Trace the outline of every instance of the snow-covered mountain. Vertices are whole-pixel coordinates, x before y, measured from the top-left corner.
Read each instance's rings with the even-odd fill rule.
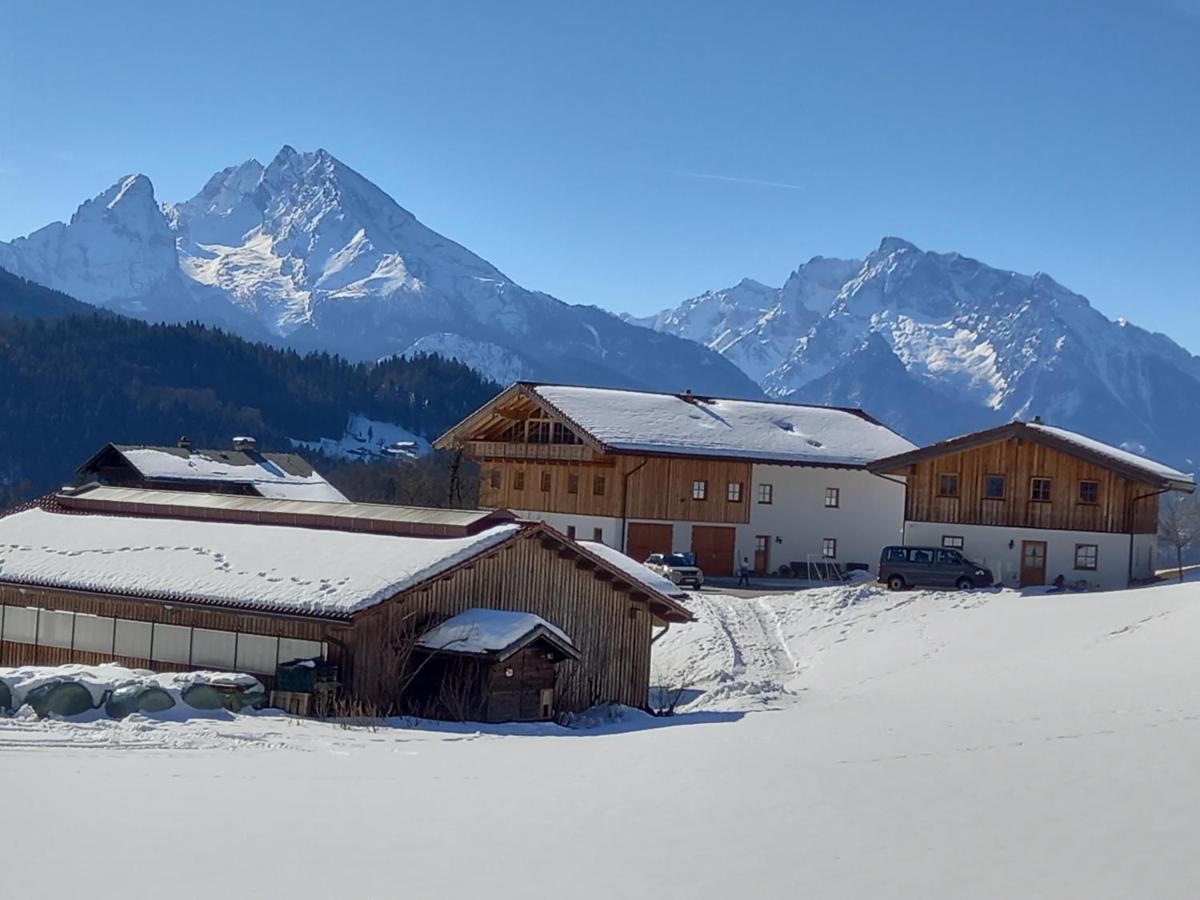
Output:
[[[769,395],[801,401],[861,405],[914,440],[924,443],[1013,418],[1035,416],[1180,463],[1200,458],[1200,361],[1162,334],[1150,333],[1123,320],[1110,321],[1082,298],[1044,274],[1027,275],[996,269],[958,254],[926,252],[899,238],[886,238],[864,261],[815,258],[797,269],[779,289],[746,280],[727,290],[707,292],[649,319],[631,320],[658,330],[698,340],[740,365]]]
[[[468,249],[428,229],[375,185],[323,150],[304,154],[285,146],[266,167],[253,159],[216,173],[192,199],[160,205],[146,176],[128,176],[79,208],[69,223],[56,223],[0,246],[0,267],[88,302],[149,320],[195,319],[221,325],[241,335],[305,350],[333,351],[355,360],[372,360],[404,352],[444,350],[489,375],[610,385],[684,389],[741,396],[759,395],[754,382],[716,352],[668,334],[637,327],[594,307],[568,305],[546,294],[525,289]]]

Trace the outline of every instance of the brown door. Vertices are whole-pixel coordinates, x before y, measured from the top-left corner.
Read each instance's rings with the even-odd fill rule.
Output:
[[[672,542],[672,526],[668,524],[636,523],[629,523],[626,544],[626,554],[637,561],[644,562],[652,553],[669,553],[673,551]]]
[[[757,575],[766,575],[769,571],[769,564],[770,536],[762,535],[758,535],[755,539],[754,570]]]
[[[1042,585],[1046,583],[1046,543],[1037,541],[1023,541],[1020,577],[1019,583],[1021,587]]]
[[[696,557],[697,564],[707,575],[726,576],[734,574],[735,558],[735,540],[736,532],[734,528],[698,525],[693,527],[692,540],[692,550]]]

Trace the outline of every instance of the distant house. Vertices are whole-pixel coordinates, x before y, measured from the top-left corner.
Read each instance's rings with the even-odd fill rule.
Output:
[[[347,502],[347,498],[322,477],[306,460],[295,454],[258,451],[254,438],[235,436],[229,449],[193,449],[188,438],[181,438],[175,447],[108,444],[81,466],[77,473],[79,483],[96,482],[104,485],[169,490],[195,491],[326,502]]]
[[[746,558],[757,573],[773,573],[830,562],[876,566],[881,546],[900,540],[904,486],[871,474],[866,465],[874,459],[912,450],[915,446],[861,410],[674,394],[518,382],[438,439],[436,448],[459,449],[482,465],[481,506],[510,508],[575,537],[601,542],[641,561],[656,552],[691,551],[708,575],[731,575]]]
[[[1084,581],[1099,587],[1120,587],[1154,573],[1159,498],[1168,491],[1194,492],[1194,476],[1128,451],[1037,420],[1014,422],[871,462],[872,472],[905,480],[904,543],[961,549],[968,558],[989,565],[998,579],[1015,587],[1051,583],[1060,575],[1068,582]]]
[[[0,518],[0,666],[118,663],[160,671],[215,669],[250,673],[273,689],[282,667],[300,658],[333,665],[344,696],[365,704],[451,717],[542,718],[609,700],[643,708],[648,702],[651,638],[671,623],[691,621],[690,612],[652,574],[631,565],[616,565],[540,523],[518,520],[506,510],[442,510],[353,503],[335,504],[182,491],[171,492],[91,484],[52,495]],[[439,669],[463,681],[428,680]],[[416,672],[418,660],[431,656],[429,672]],[[423,695],[406,690],[422,674]]]

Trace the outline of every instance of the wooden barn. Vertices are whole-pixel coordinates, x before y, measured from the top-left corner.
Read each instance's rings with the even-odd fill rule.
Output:
[[[651,639],[657,631],[692,618],[668,584],[638,566],[616,565],[543,524],[518,520],[508,511],[439,510],[366,504],[338,504],[91,485],[50,496],[0,517],[0,666],[117,662],[160,671],[203,668],[253,673],[272,689],[280,666],[297,659],[323,660],[335,666],[344,697],[396,711],[429,710],[433,690],[416,697],[420,665],[430,656],[429,633],[447,620],[473,609],[519,613],[546,626],[517,634],[513,647],[485,647],[478,658],[488,664],[491,689],[503,694],[505,669],[516,669],[515,654],[531,669],[521,688],[537,683],[538,703],[483,700],[486,716],[540,717],[611,700],[643,708],[648,702]]]

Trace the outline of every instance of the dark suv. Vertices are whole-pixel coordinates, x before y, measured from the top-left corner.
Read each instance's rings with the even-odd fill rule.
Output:
[[[952,587],[962,590],[990,586],[993,582],[993,573],[986,568],[968,560],[958,550],[938,547],[888,546],[881,552],[878,581],[885,584],[892,590],[901,590],[907,587]]]

